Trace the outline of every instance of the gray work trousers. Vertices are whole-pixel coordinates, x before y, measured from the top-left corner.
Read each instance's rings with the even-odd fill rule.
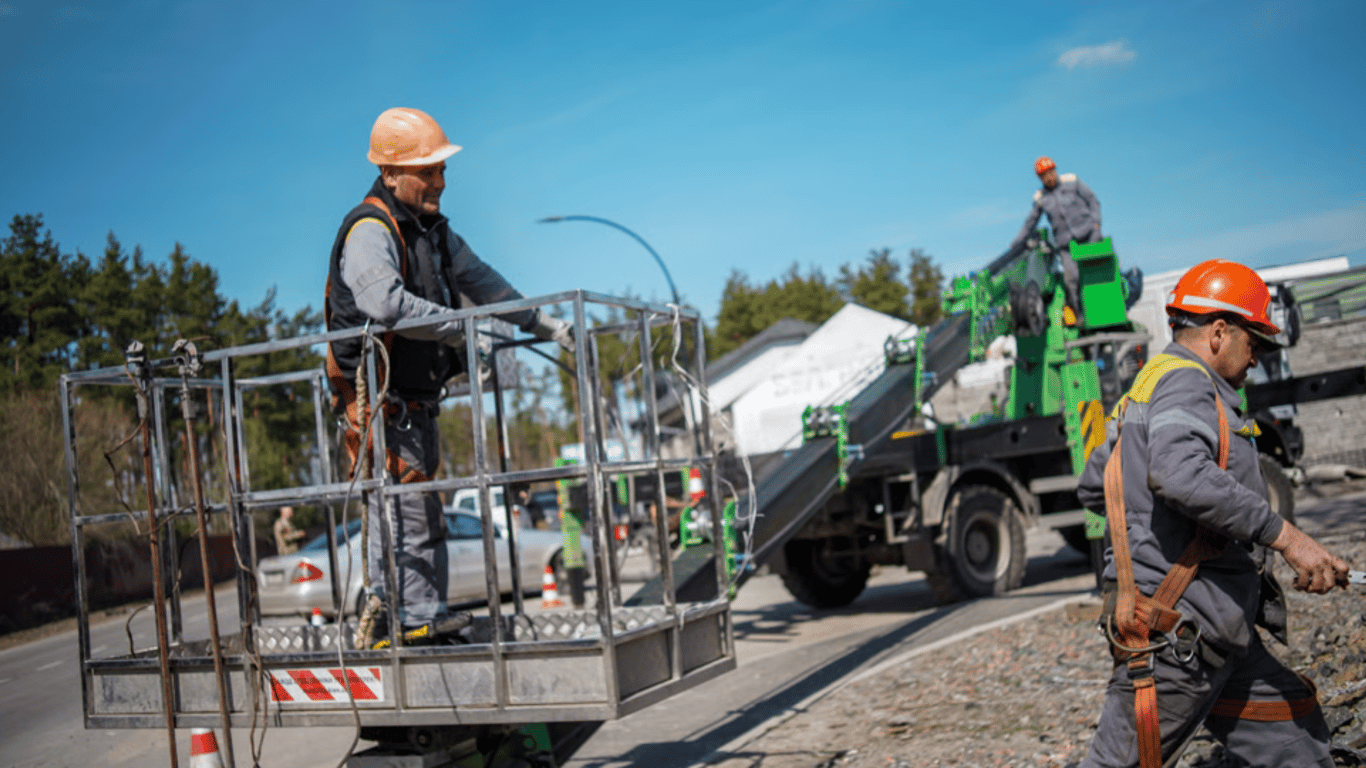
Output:
[[[388,497],[388,504],[381,505],[381,494],[368,493],[367,504],[371,526],[367,559],[372,589],[387,604],[387,562],[381,516],[386,507],[392,510],[392,526],[388,537],[393,541],[401,626],[408,630],[446,614],[449,572],[444,509],[436,492],[402,494]],[[438,432],[434,416],[426,412],[410,411],[392,419],[386,419],[386,447],[429,478],[434,476],[439,462]],[[398,479],[391,474],[389,479],[396,483]]]
[[[1329,732],[1321,710],[1316,707],[1311,714],[1294,721],[1263,722],[1208,715],[1219,698],[1256,701],[1294,701],[1312,696],[1304,681],[1267,651],[1255,631],[1252,646],[1246,656],[1231,657],[1218,669],[1196,657],[1182,664],[1167,649],[1158,654],[1155,670],[1160,731],[1164,764],[1169,764],[1202,722],[1228,752],[1258,767],[1331,767],[1335,764],[1329,753]],[[1134,716],[1134,693],[1126,664],[1117,664],[1109,684],[1100,722],[1081,768],[1114,768],[1138,766],[1137,741]]]

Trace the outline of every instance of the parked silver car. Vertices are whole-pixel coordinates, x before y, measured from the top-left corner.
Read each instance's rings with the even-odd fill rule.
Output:
[[[326,618],[333,618],[330,566],[325,535],[320,535],[292,554],[265,558],[258,563],[257,574],[262,615],[310,615],[316,606]],[[486,571],[481,520],[474,515],[448,511],[446,515],[449,562],[448,602],[453,605],[487,600]],[[550,566],[556,575],[557,586],[564,583],[561,553],[563,542],[561,532],[519,528],[517,535],[522,591],[528,594],[541,592],[545,567]],[[362,605],[362,572],[364,557],[357,557],[353,566],[350,558],[360,550],[361,520],[355,519],[337,530],[339,573],[346,582],[342,602],[346,615],[356,615]],[[511,573],[506,530],[495,524],[495,543],[499,588],[505,594],[511,593]],[[590,540],[585,536],[580,540],[585,552],[591,553]]]

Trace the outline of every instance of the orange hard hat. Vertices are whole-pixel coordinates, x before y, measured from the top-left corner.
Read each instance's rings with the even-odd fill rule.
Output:
[[[1268,310],[1271,298],[1265,283],[1251,268],[1230,260],[1214,259],[1197,264],[1183,275],[1168,298],[1166,309],[1169,315],[1181,312],[1196,315],[1227,312],[1240,316],[1249,330],[1266,341],[1276,344],[1274,338],[1281,330],[1269,319]]]
[[[1056,168],[1055,162],[1050,158],[1046,156],[1041,156],[1035,161],[1034,168],[1037,175],[1042,175],[1046,172]]]
[[[420,110],[408,108],[391,108],[380,114],[373,127],[370,138],[370,149],[366,159],[379,166],[419,166],[435,164],[460,151],[461,147],[451,144],[437,122],[430,116]]]

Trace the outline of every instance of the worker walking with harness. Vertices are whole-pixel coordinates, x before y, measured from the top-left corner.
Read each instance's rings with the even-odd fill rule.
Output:
[[[362,202],[345,216],[332,249],[324,309],[328,330],[392,324],[405,319],[426,317],[460,307],[462,295],[480,305],[523,298],[501,275],[478,258],[439,211],[447,158],[462,149],[450,143],[438,123],[421,110],[398,108],[383,111],[372,128],[368,158],[381,172]],[[379,340],[388,354],[380,357],[379,381],[368,383],[371,392],[387,389],[385,412],[386,469],[396,483],[431,480],[438,466],[437,410],[447,379],[478,366],[464,359],[465,340],[458,321],[383,334]],[[443,507],[436,492],[396,495],[394,541],[400,615],[397,622],[413,640],[425,638],[446,615],[448,568]],[[327,366],[336,408],[343,410],[347,421],[346,444],[354,473],[362,448],[362,434],[367,434],[368,404],[358,397],[356,371],[362,360],[362,338],[350,338],[329,344]],[[367,564],[373,593],[383,595],[385,582],[380,518],[384,507],[378,493],[367,495],[369,517]],[[522,329],[572,349],[569,325],[534,308],[499,316]]]
[[[1312,685],[1273,657],[1260,640],[1254,622],[1285,637],[1284,595],[1257,558],[1256,544],[1278,551],[1295,572],[1295,589],[1321,594],[1347,582],[1348,566],[1269,508],[1257,458],[1255,422],[1238,410],[1240,388],[1259,350],[1273,348],[1279,330],[1267,317],[1269,292],[1255,271],[1234,262],[1213,259],[1196,266],[1180,279],[1166,306],[1175,341],[1147,364],[1116,409],[1108,442],[1092,452],[1077,492],[1086,507],[1107,513],[1110,545],[1106,553],[1106,607],[1101,621],[1116,662],[1098,728],[1083,766],[1159,766],[1173,763],[1202,722],[1229,752],[1259,766],[1331,766],[1327,728]]]

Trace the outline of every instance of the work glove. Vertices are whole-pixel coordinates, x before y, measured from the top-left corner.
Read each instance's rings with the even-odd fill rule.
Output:
[[[482,362],[490,359],[493,348],[493,339],[485,333],[476,333],[476,353]],[[463,330],[442,338],[442,342],[455,350],[463,358],[466,351],[466,338]]]
[[[529,329],[531,333],[541,339],[554,341],[567,351],[573,354],[574,348],[573,327],[568,323],[539,310],[535,324]]]

